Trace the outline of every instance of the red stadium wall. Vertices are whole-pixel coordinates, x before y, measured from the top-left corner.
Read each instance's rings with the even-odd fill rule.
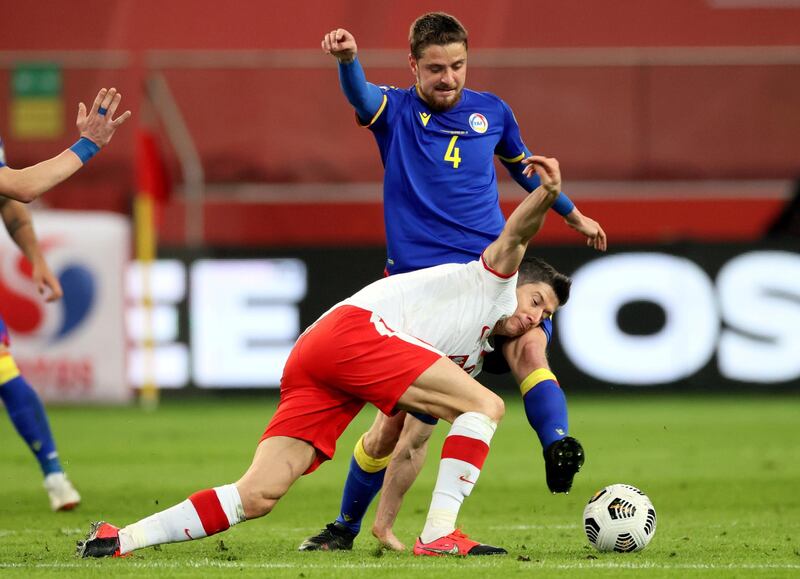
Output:
[[[85,51],[112,51],[122,64],[101,68],[91,64],[65,69],[63,98],[70,127],[73,104],[90,98],[98,86],[116,85],[125,95],[125,105],[139,114],[143,81],[155,65],[163,71],[198,148],[209,182],[330,183],[372,182],[381,180],[381,167],[372,138],[354,125],[350,108],[340,93],[334,65],[317,50],[322,33],[343,25],[356,33],[370,80],[408,86],[412,81],[404,60],[408,24],[421,12],[436,9],[454,12],[471,31],[470,87],[499,94],[513,106],[529,148],[560,157],[568,183],[575,180],[686,179],[792,179],[799,173],[800,115],[800,10],[765,0],[748,3],[719,0],[677,0],[666,2],[619,0],[544,2],[424,2],[382,3],[359,1],[305,3],[301,12],[278,2],[240,1],[225,6],[206,0],[83,1],[78,9],[70,3],[17,3],[0,23],[0,85],[9,86],[9,68],[19,59],[47,58],[41,51],[80,60]],[[134,180],[134,131],[129,125],[118,134],[111,146],[74,180],[48,197],[55,206],[128,211]],[[300,230],[308,208],[245,207],[223,203],[206,207],[211,229],[234,221],[233,231],[251,231],[244,242],[268,241],[264,231]],[[0,91],[0,134],[5,136],[11,166],[34,163],[73,141],[71,132],[54,141],[22,142],[8,133],[9,91]],[[728,230],[757,231],[777,210],[780,202],[776,198],[747,207],[731,204],[723,213],[733,215]],[[348,230],[353,240],[376,239],[374,202],[361,211],[347,204]],[[673,213],[655,205],[647,212],[663,220],[674,214],[678,221],[666,224],[660,234],[716,231],[714,227],[686,226],[678,202]],[[212,64],[232,51],[272,51],[284,64],[246,67],[246,54],[234,57],[233,66]],[[180,241],[182,208],[178,202],[166,207],[163,237]],[[527,66],[505,66],[512,57],[527,60]],[[607,203],[597,202],[595,214],[609,213]],[[198,58],[198,50],[207,62],[196,67],[187,60]],[[638,236],[626,222],[618,233]],[[176,160],[168,151],[170,169],[178,176]],[[103,24],[87,28],[87,15]],[[656,223],[644,222],[641,230],[652,231]],[[319,210],[327,214],[340,210],[333,205]],[[165,65],[164,55],[179,60]]]
[[[599,221],[608,235],[610,243],[673,243],[685,240],[732,241],[749,241],[761,239],[784,205],[784,192],[772,189],[777,183],[747,187],[741,190],[745,197],[732,196],[729,188],[716,192],[686,184],[676,183],[653,195],[646,186],[628,185],[625,197],[614,197],[615,187],[602,188],[599,194],[585,195],[585,188],[578,185],[574,194],[583,213]],[[384,224],[383,207],[379,200],[372,201],[355,199],[317,204],[291,200],[292,192],[269,202],[232,201],[216,196],[206,204],[204,210],[204,237],[209,245],[216,247],[270,246],[283,247],[384,245]],[[185,240],[186,206],[177,200],[166,205],[161,217],[160,240],[166,246],[180,246]],[[583,240],[553,213],[536,239],[536,243],[545,245],[580,244]],[[521,198],[517,194],[500,202],[505,214],[510,214]]]
[[[226,5],[210,0],[82,0],[79,5],[68,3],[15,3],[13,11],[7,11],[0,26],[0,50],[73,50],[96,49],[143,51],[153,49],[225,50],[234,49],[294,49],[317,48],[323,32],[340,25],[358,34],[364,46],[376,48],[405,48],[410,21],[425,11],[442,10],[457,15],[470,30],[473,48],[499,47],[736,46],[790,46],[798,44],[800,13],[787,2],[779,0],[663,0],[564,0],[546,3],[536,0],[497,0],[489,4],[481,0],[456,0],[388,2],[308,0],[300,7],[269,0],[237,0]]]

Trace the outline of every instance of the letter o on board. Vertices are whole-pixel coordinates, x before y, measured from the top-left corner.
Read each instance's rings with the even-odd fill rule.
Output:
[[[700,267],[688,259],[662,253],[624,253],[594,260],[576,271],[569,302],[556,318],[560,340],[567,355],[580,370],[594,377],[608,382],[631,385],[648,385],[674,382],[690,376],[706,365],[714,354],[720,329],[720,320],[712,281]],[[666,321],[656,333],[645,335],[628,335],[619,326],[617,313],[624,305],[634,301],[652,302],[663,309]]]

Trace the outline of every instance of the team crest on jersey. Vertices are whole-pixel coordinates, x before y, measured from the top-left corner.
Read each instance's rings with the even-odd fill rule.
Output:
[[[477,133],[481,134],[485,133],[488,129],[489,123],[485,116],[479,113],[474,113],[470,115],[468,122],[471,129]]]

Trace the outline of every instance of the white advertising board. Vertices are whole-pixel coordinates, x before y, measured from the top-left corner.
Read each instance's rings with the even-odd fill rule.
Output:
[[[126,373],[126,338],[124,324],[124,272],[130,257],[130,227],[127,218],[116,214],[97,212],[42,211],[33,213],[35,227],[43,253],[64,291],[64,298],[48,304],[38,293],[27,262],[7,234],[0,235],[0,311],[11,335],[11,352],[24,375],[47,402],[127,402],[131,396]]]

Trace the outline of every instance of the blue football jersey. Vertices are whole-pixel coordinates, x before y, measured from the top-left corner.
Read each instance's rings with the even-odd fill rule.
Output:
[[[5,166],[6,162],[5,152],[2,137],[0,137],[0,167],[1,167]]]
[[[505,222],[499,203],[494,159],[495,154],[508,161],[520,161],[524,156],[525,147],[520,135],[519,127],[509,106],[495,95],[464,89],[460,100],[453,108],[444,112],[432,112],[413,87],[405,89],[383,86],[384,101],[368,126],[376,138],[385,170],[384,183],[384,213],[387,243],[387,272],[400,273],[446,263],[464,263],[477,259],[483,250],[500,234]]]

